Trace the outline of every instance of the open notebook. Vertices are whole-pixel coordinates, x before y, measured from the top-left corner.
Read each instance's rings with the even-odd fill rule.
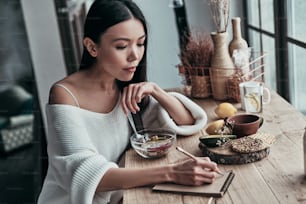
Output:
[[[158,184],[153,187],[153,190],[160,191],[174,192],[178,193],[195,194],[200,194],[206,196],[218,197],[222,197],[227,190],[233,179],[235,175],[233,172],[234,171],[230,171],[225,173],[225,175],[221,176],[218,175],[214,182],[211,184],[205,184],[201,186],[190,186],[175,184],[166,183],[162,184]]]

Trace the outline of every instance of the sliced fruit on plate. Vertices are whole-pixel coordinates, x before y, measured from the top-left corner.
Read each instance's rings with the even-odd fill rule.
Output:
[[[200,142],[208,147],[216,147],[220,146],[228,141],[232,139],[236,139],[238,137],[235,135],[202,135],[204,136],[200,136],[199,141],[200,139]]]

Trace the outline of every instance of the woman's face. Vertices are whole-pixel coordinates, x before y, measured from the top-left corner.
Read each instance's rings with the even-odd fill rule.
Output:
[[[138,65],[142,58],[144,54],[145,49],[144,44],[146,36],[142,22],[134,18],[129,20],[122,22],[111,27],[101,36],[101,40],[98,46],[97,63],[98,67],[111,76],[121,81],[127,81],[131,80]]]

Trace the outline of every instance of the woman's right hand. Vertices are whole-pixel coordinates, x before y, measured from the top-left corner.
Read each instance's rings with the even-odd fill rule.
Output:
[[[141,82],[139,83],[129,84],[128,86],[124,88],[122,93],[121,102],[122,107],[125,114],[128,114],[129,111],[135,114],[136,112],[140,110],[138,103],[140,103],[142,98],[148,95],[151,95],[153,91],[155,86],[158,86],[154,83],[150,82]]]
[[[173,164],[171,174],[170,172],[170,177],[172,181],[172,182],[185,185],[190,185],[197,186],[201,185],[205,183],[211,183],[215,180],[216,175],[215,171],[218,170],[217,165],[216,163],[211,161],[208,157],[197,157],[197,160],[189,159],[183,161],[178,163]]]

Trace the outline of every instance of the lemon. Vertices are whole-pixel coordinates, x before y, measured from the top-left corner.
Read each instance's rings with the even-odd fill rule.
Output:
[[[219,118],[223,118],[230,117],[236,114],[237,113],[237,109],[230,103],[226,102],[222,102],[224,103],[219,104],[215,110],[215,112]]]
[[[260,99],[258,95],[254,93],[250,93],[245,96],[245,101],[246,109],[250,112],[260,112],[261,108]]]
[[[212,122],[209,124],[208,125],[205,131],[206,131],[206,133],[210,135],[214,135],[218,133],[218,129],[219,131],[224,125],[224,120],[222,119],[218,120],[217,120],[213,122]]]

